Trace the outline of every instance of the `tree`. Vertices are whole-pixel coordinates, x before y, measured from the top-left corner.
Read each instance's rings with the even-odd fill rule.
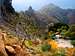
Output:
[[[68,30],[69,28],[70,27],[66,24],[62,23],[56,23],[52,26],[49,26],[49,31],[52,31],[57,32],[59,28],[60,31],[64,30]]]

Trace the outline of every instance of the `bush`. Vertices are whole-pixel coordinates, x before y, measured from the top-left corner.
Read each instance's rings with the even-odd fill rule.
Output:
[[[45,51],[43,52],[48,51],[51,49],[51,46],[47,44],[44,44],[42,47],[42,51]]]
[[[65,37],[70,37],[71,32],[69,31],[68,31],[64,33]]]
[[[75,32],[71,32],[70,34],[70,38],[71,40],[75,40]]]
[[[25,40],[24,43],[26,47],[31,47],[32,45],[32,41],[30,40]]]
[[[56,52],[52,55],[55,56],[65,56],[65,50],[63,49],[58,49],[60,50],[56,50]]]
[[[50,38],[54,40],[56,39],[55,34],[50,35]]]
[[[75,25],[71,25],[73,26],[70,26],[70,30],[71,32],[75,32]]]
[[[69,37],[70,40],[75,40],[75,32],[72,32],[68,31],[64,33],[65,38],[66,37]]]
[[[71,43],[74,47],[75,45],[75,40],[71,40]]]
[[[55,26],[49,26],[49,31],[54,31],[54,32],[58,31],[59,28],[59,31],[66,30],[70,29],[68,28],[70,27],[66,24],[62,23],[57,23],[55,24],[53,25]]]

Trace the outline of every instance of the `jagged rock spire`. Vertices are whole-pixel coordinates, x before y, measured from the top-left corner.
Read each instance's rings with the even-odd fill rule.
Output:
[[[29,6],[28,10],[25,11],[25,14],[29,16],[33,16],[34,15],[34,11],[32,7],[33,6]]]

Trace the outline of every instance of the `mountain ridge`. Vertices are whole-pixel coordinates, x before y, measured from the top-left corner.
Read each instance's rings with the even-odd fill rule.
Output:
[[[53,4],[49,4],[44,6],[39,10],[38,10],[40,13],[45,14],[49,16],[51,16],[55,17],[64,23],[67,23],[71,24],[75,23],[74,20],[72,23],[71,21],[75,19],[70,19],[67,15],[69,14],[74,14],[75,16],[74,11],[75,13],[75,9],[63,9]],[[74,15],[70,15],[72,16]],[[69,21],[70,22],[68,22],[68,21]]]

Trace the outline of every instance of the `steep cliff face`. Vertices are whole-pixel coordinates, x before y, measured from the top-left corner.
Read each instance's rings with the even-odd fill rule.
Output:
[[[12,0],[0,0],[0,21],[3,21],[1,23],[5,21],[6,22],[8,22],[12,21],[11,16],[12,15],[16,12],[15,11],[13,7],[12,6]]]
[[[15,11],[13,7],[12,6],[12,0],[0,0],[0,10],[5,13],[5,12],[10,13],[14,13]]]
[[[12,0],[0,0],[0,28],[7,31],[8,32],[9,32],[14,35],[21,37],[25,37],[26,35],[24,31],[23,27],[20,27],[23,25],[19,25],[18,21],[19,22],[23,21],[22,20],[22,18],[19,18],[20,15],[17,16],[13,7],[12,6]],[[21,19],[20,21],[17,19]],[[24,19],[25,18],[23,18],[23,19]]]

